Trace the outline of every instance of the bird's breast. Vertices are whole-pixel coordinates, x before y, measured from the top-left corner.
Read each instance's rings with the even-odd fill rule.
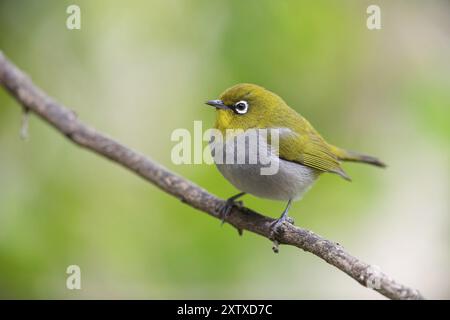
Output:
[[[266,198],[276,200],[295,200],[300,198],[310,187],[319,176],[319,172],[312,168],[297,163],[284,160],[279,158],[277,150],[267,143],[266,136],[262,137],[258,132],[257,140],[248,130],[244,133],[233,137],[225,141],[216,139],[210,143],[211,152],[217,167],[224,177],[230,181],[237,189],[251,194],[258,197]]]

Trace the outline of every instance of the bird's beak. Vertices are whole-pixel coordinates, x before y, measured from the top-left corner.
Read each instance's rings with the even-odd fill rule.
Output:
[[[218,109],[229,109],[229,107],[224,104],[222,100],[209,100],[204,103],[211,106],[212,106]]]

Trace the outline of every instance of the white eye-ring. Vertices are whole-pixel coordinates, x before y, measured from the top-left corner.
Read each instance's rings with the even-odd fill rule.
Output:
[[[236,102],[234,106],[234,111],[239,114],[243,114],[247,113],[248,109],[249,106],[247,101],[243,100]]]

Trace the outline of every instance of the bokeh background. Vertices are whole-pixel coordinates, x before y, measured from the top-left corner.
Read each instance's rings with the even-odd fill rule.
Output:
[[[357,164],[344,165],[354,182],[349,183],[333,175],[323,175],[309,193],[291,209],[297,223],[341,244],[351,253],[377,266],[398,280],[421,290],[427,298],[450,298],[449,262],[450,48],[450,5],[448,1],[89,1],[0,1],[0,49],[50,94],[76,111],[80,118],[223,198],[237,192],[211,165],[175,166],[170,159],[172,131],[177,128],[193,129],[193,120],[202,120],[205,129],[213,124],[215,114],[203,102],[217,97],[224,89],[238,82],[253,82],[273,90],[311,122],[333,144],[376,155],[390,165],[384,170]],[[240,238],[233,228],[194,210],[114,164],[73,145],[40,120],[31,116],[28,142],[19,140],[20,107],[0,88],[0,298],[194,298],[209,298],[380,299],[381,295],[364,288],[344,274],[310,254],[285,246],[278,255],[272,253],[270,241],[247,232]],[[244,200],[247,206],[276,218],[285,204],[247,196]],[[73,263],[82,267],[82,290],[66,290],[66,268]],[[381,7],[382,30],[370,31],[366,28],[366,6],[375,3]],[[75,3],[81,7],[81,30],[66,29],[66,6]]]

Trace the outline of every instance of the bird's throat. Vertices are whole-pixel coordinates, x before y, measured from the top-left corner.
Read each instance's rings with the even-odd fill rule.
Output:
[[[219,131],[225,132],[225,130],[231,128],[231,123],[233,119],[233,115],[227,110],[222,110],[218,109],[217,111],[217,115],[216,119],[215,128],[221,130]]]

